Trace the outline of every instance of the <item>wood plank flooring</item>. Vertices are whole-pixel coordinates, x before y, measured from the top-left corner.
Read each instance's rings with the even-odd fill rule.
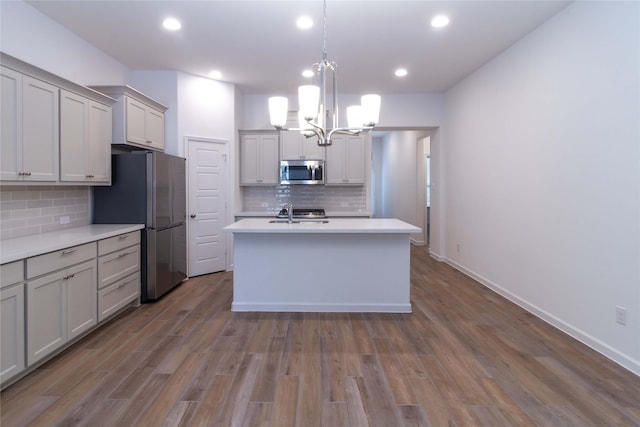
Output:
[[[411,247],[412,314],[264,313],[231,313],[232,273],[219,273],[190,279],[158,302],[131,309],[1,393],[0,423],[3,427],[26,426],[324,426],[640,426],[640,377],[636,376],[453,269],[428,257],[423,247]]]

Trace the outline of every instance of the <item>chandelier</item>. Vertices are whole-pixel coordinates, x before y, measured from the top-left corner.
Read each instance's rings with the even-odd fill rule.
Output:
[[[330,146],[332,142],[331,137],[335,134],[343,134],[356,135],[363,131],[371,130],[378,123],[381,100],[380,96],[375,94],[368,94],[361,97],[361,104],[347,107],[347,127],[340,127],[338,120],[338,90],[337,63],[327,60],[326,41],[326,0],[323,1],[323,46],[322,61],[313,65],[318,85],[303,85],[298,88],[298,103],[299,107],[298,116],[299,128],[286,128],[288,109],[288,98],[280,96],[270,97],[268,101],[271,124],[278,130],[288,130],[299,131],[308,138],[314,136],[318,138],[317,142],[319,146]],[[327,109],[327,78],[330,73],[332,96],[331,127],[327,124],[328,118]]]

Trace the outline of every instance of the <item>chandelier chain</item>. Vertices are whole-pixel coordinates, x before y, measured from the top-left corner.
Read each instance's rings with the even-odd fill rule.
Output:
[[[327,59],[326,40],[326,32],[327,34],[326,27],[326,0],[324,0],[323,3],[323,59],[326,63]]]

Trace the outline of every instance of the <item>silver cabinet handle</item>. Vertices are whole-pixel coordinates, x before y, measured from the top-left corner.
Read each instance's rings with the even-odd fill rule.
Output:
[[[121,235],[120,237],[119,235],[119,240],[123,240],[129,237],[129,235]]]
[[[66,255],[71,254],[77,251],[77,249],[67,249],[69,250],[64,250],[62,251],[62,255]]]

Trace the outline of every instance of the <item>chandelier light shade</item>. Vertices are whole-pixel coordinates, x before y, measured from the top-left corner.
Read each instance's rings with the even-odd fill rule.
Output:
[[[326,49],[326,0],[323,1],[323,60],[313,65],[318,83],[317,85],[304,85],[298,88],[298,110],[299,128],[285,128],[288,112],[288,100],[284,97],[269,97],[269,110],[271,123],[277,130],[294,130],[299,131],[307,137],[317,136],[319,146],[328,146],[332,145],[331,136],[336,133],[356,135],[363,131],[371,130],[378,123],[381,104],[381,96],[374,94],[368,94],[361,97],[361,105],[347,107],[348,127],[339,127],[338,106],[338,90],[337,63],[328,61]],[[331,128],[328,127],[326,112],[327,104],[327,74],[331,76],[332,103],[331,118]]]
[[[379,119],[379,113],[381,105],[381,97],[376,94],[368,94],[361,97],[362,115],[363,120],[362,124],[366,127],[373,127],[378,123]]]
[[[310,85],[302,85],[298,89],[299,108],[305,120],[312,120],[317,119],[319,111],[320,88],[318,86]]]
[[[270,118],[271,124],[277,128],[284,128],[287,122],[288,100],[286,97],[270,97],[268,102],[269,104],[269,108]]]

